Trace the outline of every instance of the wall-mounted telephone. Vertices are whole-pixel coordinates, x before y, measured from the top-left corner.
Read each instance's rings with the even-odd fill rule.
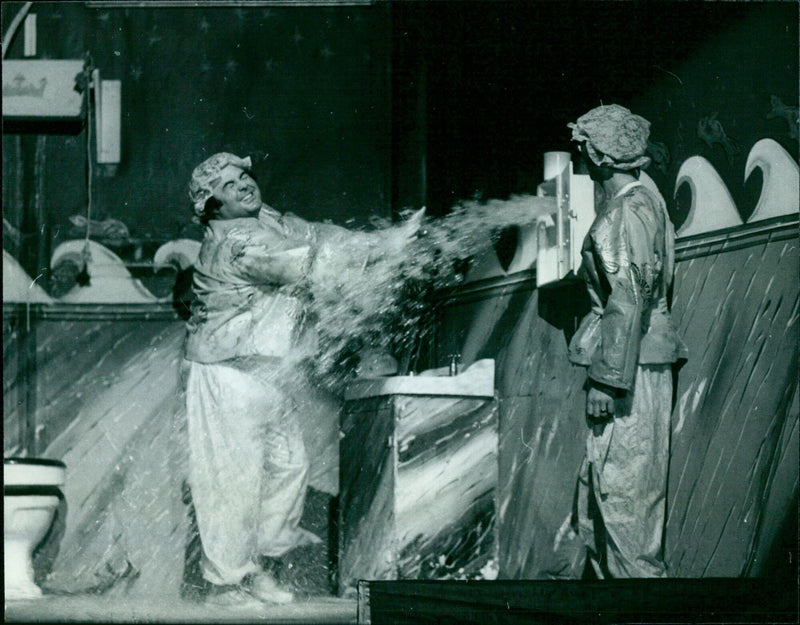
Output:
[[[96,153],[97,163],[103,166],[106,174],[113,175],[120,161],[121,151],[121,80],[101,80],[99,68],[92,71],[92,86],[94,94],[94,107],[96,139]]]
[[[85,60],[42,60],[38,59],[8,60],[3,59],[2,65],[3,91],[2,95],[3,119],[9,121],[35,122],[42,121],[79,121],[85,118],[87,112],[84,108],[84,94],[75,84],[85,71]],[[94,125],[91,131],[95,134],[96,162],[105,168],[105,173],[113,175],[120,160],[121,152],[121,80],[101,80],[99,69],[93,69],[89,88],[93,91],[93,118]]]
[[[569,152],[545,152],[544,181],[537,187],[537,195],[541,197],[554,197],[556,201],[556,211],[538,223],[536,273],[537,287],[560,280],[569,274],[577,271],[581,261],[581,246],[595,216],[594,197],[594,183],[588,175],[575,174]]]

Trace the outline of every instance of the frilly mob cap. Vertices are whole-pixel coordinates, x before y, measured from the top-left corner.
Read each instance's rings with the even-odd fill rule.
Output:
[[[610,104],[595,108],[583,115],[574,123],[569,123],[568,127],[572,128],[572,141],[585,142],[589,156],[596,165],[605,165],[624,170],[646,167],[651,159],[645,155],[650,128],[650,122],[642,117],[634,114],[627,108],[614,104]]]
[[[189,185],[189,193],[195,214],[199,216],[203,215],[206,201],[213,195],[213,190],[219,183],[221,170],[228,165],[232,165],[249,170],[252,166],[251,157],[242,158],[230,153],[223,152],[215,154],[196,167],[193,171]]]

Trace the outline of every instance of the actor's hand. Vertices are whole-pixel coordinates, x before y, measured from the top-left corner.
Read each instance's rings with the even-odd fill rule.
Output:
[[[614,415],[614,400],[616,393],[613,388],[592,381],[587,394],[587,406],[586,411],[588,416],[595,419],[603,420],[612,418]]]

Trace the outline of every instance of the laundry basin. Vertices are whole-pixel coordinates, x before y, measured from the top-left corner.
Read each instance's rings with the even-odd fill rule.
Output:
[[[497,573],[497,540],[495,531],[498,443],[498,413],[494,390],[494,361],[489,359],[474,363],[459,375],[449,376],[447,368],[431,370],[412,376],[396,376],[358,380],[349,387],[341,416],[340,453],[340,493],[339,594],[351,594],[359,579],[493,579]]]
[[[495,360],[491,359],[482,359],[473,363],[462,372],[453,376],[449,375],[449,367],[445,367],[424,371],[416,375],[397,376],[357,379],[349,385],[345,393],[345,400],[350,400],[392,395],[427,395],[431,396],[494,397]]]

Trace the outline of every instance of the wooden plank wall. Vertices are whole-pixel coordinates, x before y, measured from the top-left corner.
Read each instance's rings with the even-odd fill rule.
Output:
[[[67,467],[63,509],[58,515],[52,540],[38,550],[34,565],[38,581],[51,591],[68,592],[107,590],[110,586],[126,596],[178,595],[183,580],[189,521],[181,487],[186,474],[185,410],[180,369],[186,324],[154,307],[149,321],[147,313],[106,315],[96,307],[85,306],[86,310],[60,316],[63,307],[34,312],[25,345],[18,345],[27,328],[25,310],[4,309],[4,389],[8,398],[4,420],[4,455],[22,455],[12,448],[23,443],[29,428],[37,433],[31,454],[63,460]],[[338,467],[336,410],[332,410],[328,421],[313,413],[301,424],[311,459],[310,486],[325,496],[309,497],[314,514],[321,514],[320,505],[336,492]],[[322,558],[311,574],[327,580],[327,558]],[[123,577],[127,583],[113,585]]]
[[[585,372],[570,364],[567,357],[567,346],[579,320],[588,310],[584,289],[578,282],[554,288],[532,291],[519,320],[509,337],[508,346],[497,354],[497,385],[501,397],[500,420],[500,570],[502,579],[522,579],[542,577],[573,578],[582,575],[576,541],[564,542],[555,550],[556,536],[571,512],[572,497],[584,447],[584,390]]]
[[[764,575],[788,557],[785,548],[796,550],[794,542],[780,543],[796,520],[798,481],[798,245],[795,221],[776,228],[744,227],[728,235],[704,235],[683,250],[678,258],[673,313],[692,355],[677,375],[665,555],[672,574],[686,577]],[[529,579],[579,576],[577,543],[561,530],[570,512],[576,475],[583,452],[583,370],[567,363],[566,346],[588,304],[580,284],[534,290],[525,280],[482,296],[455,301],[445,308],[438,340],[444,355],[459,345],[469,345],[466,361],[495,356],[500,397],[500,467],[499,522],[501,578]],[[137,395],[145,385],[162,395],[174,393],[176,359],[183,330],[181,322],[53,322],[37,323],[37,383],[31,405],[38,407],[39,441],[42,449],[72,422],[71,417],[89,409],[96,418],[115,408],[113,400],[105,408],[95,400],[112,399],[127,410],[125,387]],[[24,390],[14,387],[14,371],[5,370],[4,391],[17,401],[3,402],[10,414],[26,408],[18,402]],[[19,366],[13,340],[4,341],[4,364],[13,369]],[[146,363],[139,378],[128,380],[118,374],[136,362]],[[474,333],[468,329],[475,318],[481,321]],[[169,380],[158,373],[170,370]]]
[[[696,237],[678,256],[673,303],[674,318],[692,353],[688,362],[677,372],[665,546],[670,574],[684,577],[753,575],[768,574],[778,561],[790,566],[796,553],[775,553],[797,513],[798,469],[798,244],[795,217],[787,225],[746,226],[733,232]],[[497,383],[500,394],[500,505],[501,577],[512,579],[558,578],[579,576],[579,545],[562,530],[571,510],[576,476],[583,453],[585,426],[583,416],[585,371],[567,363],[567,344],[587,306],[580,285],[566,283],[558,287],[536,290],[524,283],[482,302],[467,298],[445,306],[438,338],[441,358],[459,344],[474,343],[477,333],[483,342],[475,357],[497,357]],[[489,319],[485,311],[503,308],[491,316],[494,327],[469,328],[473,319]]]
[[[14,433],[28,421],[35,423],[36,432],[32,434],[33,454],[40,453],[76,418],[90,401],[119,381],[120,369],[133,356],[163,342],[167,329],[175,325],[175,321],[88,321],[72,320],[44,321],[36,319],[36,311],[32,312],[29,324],[25,310],[4,315],[4,455],[12,454],[19,441]],[[20,341],[33,344],[29,353],[25,345],[20,345]]]
[[[764,518],[764,505],[774,488],[797,490],[798,290],[798,244],[795,224],[787,231],[778,230],[737,240],[729,238],[710,245],[700,245],[686,251],[677,266],[673,304],[679,329],[691,351],[691,357],[678,374],[677,403],[673,418],[673,445],[670,469],[666,556],[673,574],[685,577],[741,575],[748,571],[751,558],[762,555],[775,521],[796,510],[773,511],[782,515],[776,519]],[[775,475],[794,457],[794,481],[775,481]]]

